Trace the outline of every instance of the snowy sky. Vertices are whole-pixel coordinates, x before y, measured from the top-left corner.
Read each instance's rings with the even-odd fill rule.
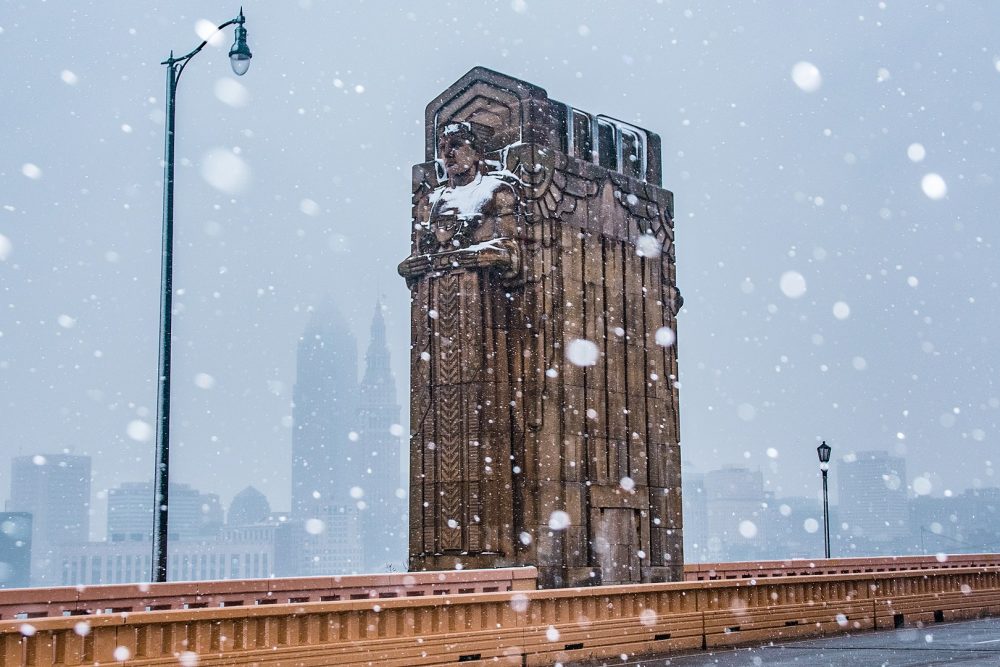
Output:
[[[559,101],[642,125],[663,136],[664,185],[676,193],[678,275],[687,304],[679,320],[682,444],[685,461],[704,471],[731,462],[760,468],[778,495],[812,495],[818,487],[814,447],[824,438],[836,456],[878,448],[905,455],[910,477],[926,476],[931,494],[995,483],[1000,389],[997,385],[1000,259],[997,246],[1000,115],[1000,5],[984,2],[695,3],[691,2],[269,2],[244,1],[253,60],[246,77],[233,77],[226,57],[232,33],[194,59],[180,82],[178,105],[173,479],[230,498],[252,482],[279,508],[289,507],[291,393],[295,348],[311,307],[332,296],[364,346],[376,294],[385,294],[390,344],[405,405],[408,293],[394,266],[409,252],[410,165],[423,159],[423,106],[476,64],[539,84]],[[180,0],[170,3],[2,2],[0,13],[0,497],[9,491],[9,456],[66,449],[94,456],[94,491],[151,477],[153,442],[137,421],[152,423],[155,404],[165,56],[197,46],[199,22],[220,23],[234,16],[239,3]],[[93,531],[104,530],[100,501]]]

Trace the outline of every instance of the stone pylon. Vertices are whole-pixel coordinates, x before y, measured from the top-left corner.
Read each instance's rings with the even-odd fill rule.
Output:
[[[536,565],[544,587],[681,579],[683,558],[675,319],[682,302],[676,286],[672,194],[661,187],[660,137],[639,127],[552,100],[537,86],[482,68],[474,68],[426,107],[426,160],[413,168],[412,250],[399,268],[412,292],[410,491],[410,568],[414,570]]]

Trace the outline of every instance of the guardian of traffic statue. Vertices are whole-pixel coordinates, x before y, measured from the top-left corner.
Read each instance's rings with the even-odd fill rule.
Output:
[[[410,569],[417,570],[536,565],[542,587],[681,579],[683,561],[675,319],[682,302],[675,281],[671,193],[660,187],[660,137],[634,125],[581,111],[550,99],[540,87],[488,70],[476,67],[427,106],[425,162],[413,167],[412,253],[398,266],[412,293],[410,488]]]

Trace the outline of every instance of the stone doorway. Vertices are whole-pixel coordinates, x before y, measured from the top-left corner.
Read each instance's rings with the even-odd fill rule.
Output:
[[[639,511],[632,508],[594,508],[591,513],[591,527],[590,544],[594,556],[593,561],[600,571],[600,583],[605,584],[641,583],[641,560],[637,551],[637,545],[641,544]]]

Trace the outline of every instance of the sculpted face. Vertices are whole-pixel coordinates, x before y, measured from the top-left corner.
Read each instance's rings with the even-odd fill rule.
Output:
[[[441,137],[439,144],[439,153],[443,158],[449,181],[454,185],[464,185],[472,182],[478,172],[481,156],[466,134],[461,132],[446,134]]]

